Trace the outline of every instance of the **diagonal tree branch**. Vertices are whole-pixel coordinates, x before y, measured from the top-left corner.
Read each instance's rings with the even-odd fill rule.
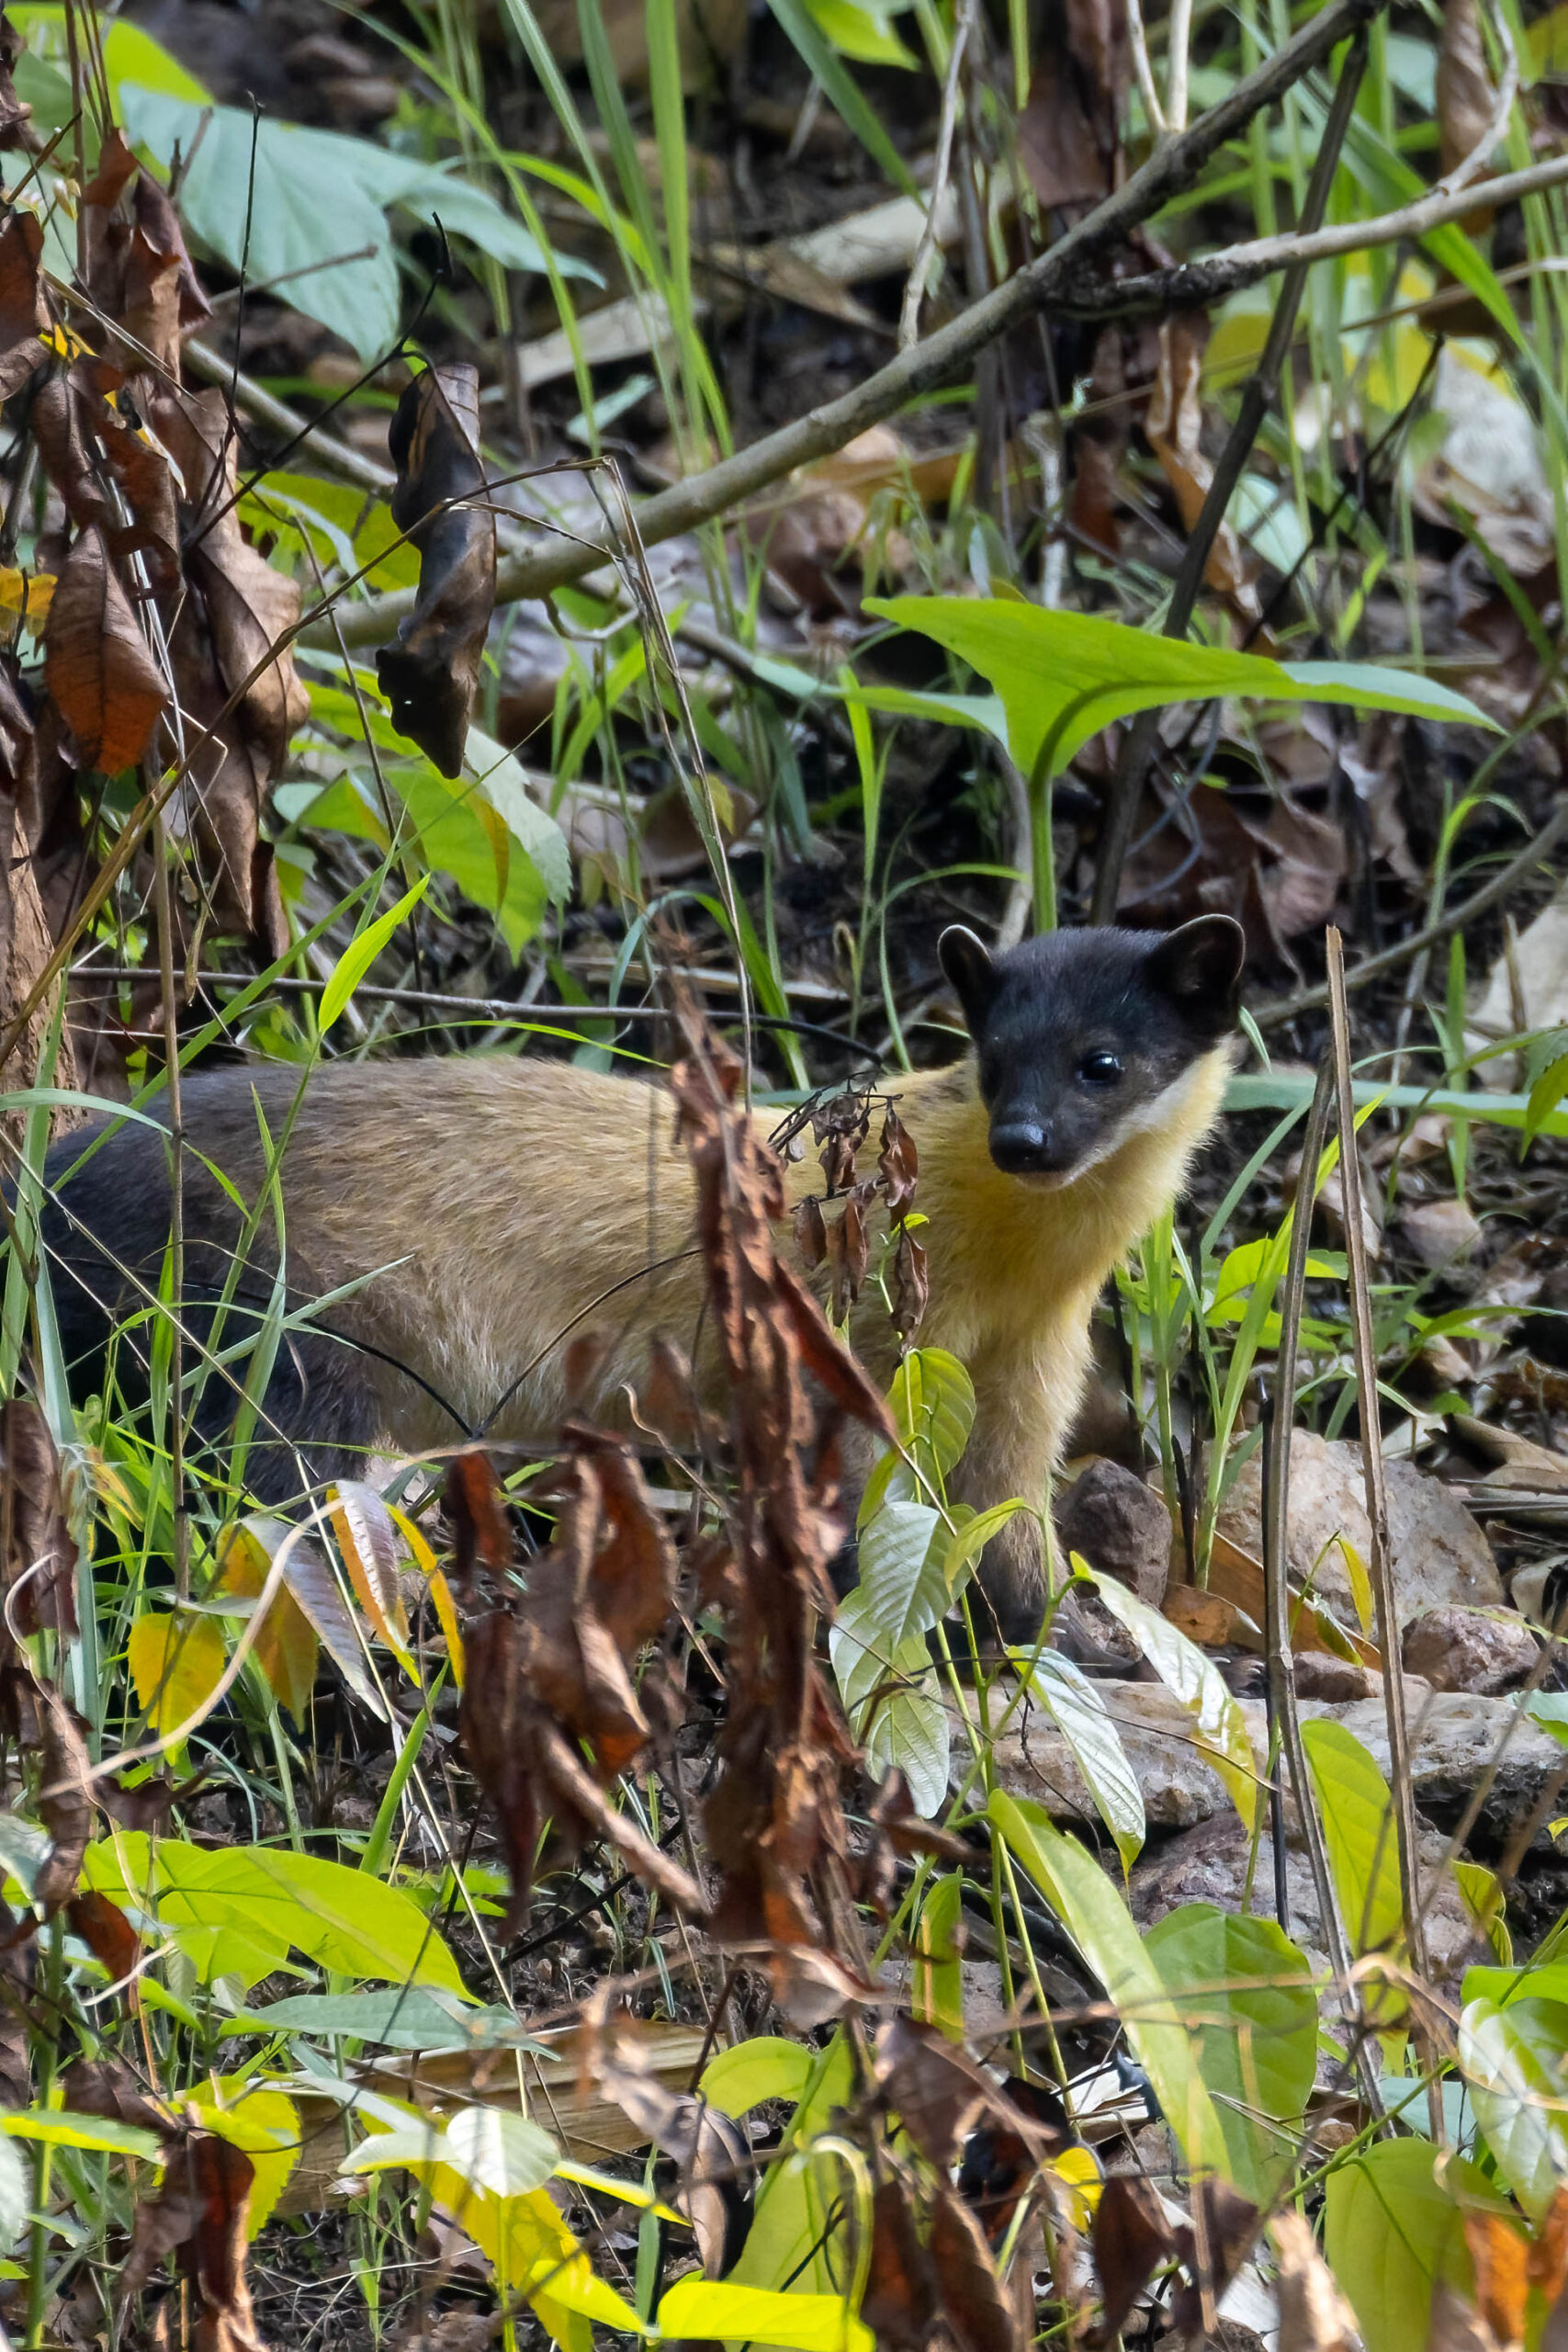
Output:
[[[636,510],[642,545],[655,545],[736,507],[792,469],[832,453],[917,397],[963,373],[981,351],[1033,311],[1058,301],[1066,286],[1091,257],[1118,242],[1192,183],[1214,153],[1346,39],[1382,12],[1388,0],[1327,0],[1327,5],[1186,131],[1162,144],[1129,179],[1033,262],[851,390],[689,480],[671,485]],[[609,532],[569,544],[554,537],[508,558],[497,574],[497,603],[539,596],[592,571],[620,551]],[[342,639],[350,647],[382,641],[413,606],[407,592],[346,610],[341,616]],[[305,641],[336,647],[333,629],[321,623],[305,633]]]

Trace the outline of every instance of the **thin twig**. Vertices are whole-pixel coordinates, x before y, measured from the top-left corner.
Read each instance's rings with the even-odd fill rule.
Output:
[[[935,161],[929,192],[926,216],[903,296],[897,335],[898,349],[910,349],[918,341],[919,313],[937,243],[939,217],[950,181],[953,138],[959,108],[963,62],[974,23],[975,0],[962,0],[944,80]]]
[[[1211,157],[1285,90],[1294,85],[1351,33],[1381,13],[1387,0],[1332,0],[1185,132],[1160,148],[1122,185],[1040,255],[970,307],[843,395],[649,500],[636,512],[644,547],[651,547],[735,508],[795,468],[835,452],[914,399],[964,374],[979,353],[1024,318],[1056,301],[1060,290],[1089,257],[1116,243],[1194,182]],[[604,563],[614,551],[608,533],[594,546],[544,545],[521,553],[500,566],[497,603],[540,596]],[[412,607],[412,594],[405,591],[355,609],[344,621],[349,645],[382,642]]]
[[[1359,1403],[1365,1504],[1370,1528],[1369,1569],[1375,1607],[1390,1751],[1390,1781],[1397,1848],[1407,1959],[1416,1976],[1425,1983],[1428,1973],[1418,1874],[1418,1848],[1409,1736],[1405,1713],[1399,1610],[1393,1579],[1380,1412],[1376,1349],[1373,1336],[1360,1170],[1352,1089],[1352,1066],[1341,932],[1330,925],[1326,939],[1340,1148],[1340,1169],[1355,1363]],[[1434,2105],[1433,2135],[1441,2143],[1442,2123],[1440,2096]]]
[[[1234,492],[1277,389],[1292,341],[1309,266],[1302,260],[1289,269],[1258,368],[1244,389],[1240,406],[1179,568],[1163,631],[1170,639],[1185,638],[1202,585],[1210,555]],[[1122,869],[1139,801],[1156,748],[1162,713],[1156,708],[1143,712],[1127,732],[1110,788],[1097,855],[1089,919],[1104,924],[1114,919]],[[1303,223],[1310,232],[1322,220],[1366,64],[1369,39],[1361,28],[1346,58],[1303,209]],[[1037,909],[1036,922],[1050,919]]]
[[[1401,967],[1413,957],[1466,926],[1501,902],[1568,833],[1568,803],[1566,799],[1558,807],[1539,833],[1485,885],[1439,918],[1401,942],[1362,958],[1345,973],[1346,989],[1356,989]],[[1329,1004],[1329,990],[1326,983],[1305,988],[1291,997],[1257,1008],[1253,1016],[1261,1029],[1272,1029]]]

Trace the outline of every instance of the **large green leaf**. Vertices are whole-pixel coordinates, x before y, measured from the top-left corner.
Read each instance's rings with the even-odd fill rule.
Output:
[[[1135,1639],[1145,1657],[1190,1715],[1195,1742],[1215,1770],[1249,1832],[1255,1821],[1260,1782],[1240,1705],[1213,1662],[1168,1620],[1111,1577],[1093,1570],[1074,1555],[1074,1567],[1091,1581],[1101,1602]]]
[[[788,2282],[802,2292],[829,2291],[838,2284],[839,2265],[844,2250],[844,2224],[834,2213],[843,2177],[838,2165],[779,2162],[771,2165],[759,2193],[753,2222],[732,2277],[737,2282],[776,2290]],[[827,2054],[806,2051],[807,2059],[820,2062],[820,2073],[809,2098],[803,2098],[792,2122],[792,2143],[805,2147],[826,2126],[835,2109],[850,2102],[857,2075],[848,2041],[840,2032]]]
[[[1536,2221],[1543,2216],[1568,2173],[1568,2006],[1556,2000],[1526,1997],[1504,2008],[1486,1999],[1472,2001],[1461,2014],[1459,2058],[1469,2086],[1476,2119],[1502,2176],[1526,2212]]]
[[[1302,1736],[1324,1829],[1336,1893],[1353,1954],[1394,1950],[1402,1940],[1404,1915],[1398,1865],[1396,1834],[1389,1789],[1371,1754],[1347,1728],[1329,1720],[1308,1720],[1302,1724]]]
[[[1469,2300],[1474,2282],[1457,2194],[1488,2197],[1485,2180],[1472,2165],[1446,2154],[1440,2180],[1436,2173],[1437,2151],[1426,2139],[1402,2139],[1381,2142],[1336,2166],[1327,2178],[1325,2195],[1325,2254],[1330,2268],[1355,2312],[1367,2352],[1413,2352],[1427,2342],[1433,2285],[1442,2278]]]
[[[528,797],[517,762],[476,729],[469,729],[466,774],[457,780],[446,780],[428,761],[399,763],[387,768],[388,781],[403,801],[416,832],[419,854],[432,866],[449,876],[466,895],[495,916],[498,927],[513,955],[537,932],[550,900],[563,901],[570,888],[570,854],[557,821]]]
[[[274,282],[277,298],[341,334],[367,363],[391,347],[399,329],[399,277],[387,211],[396,206],[471,241],[507,267],[542,273],[546,257],[534,237],[487,193],[421,158],[343,134],[286,123],[237,107],[211,107],[128,83],[119,93],[126,130],[132,142],[168,169],[177,148],[186,160],[179,203],[186,225],[222,259],[254,281]],[[591,266],[563,254],[555,264],[563,274],[597,278]]]
[[[1318,2031],[1317,1997],[1304,1954],[1272,1920],[1228,1914],[1211,1904],[1196,1903],[1173,1910],[1146,1932],[1145,1948],[1185,2018],[1199,2029],[1199,2066],[1216,2109],[1231,2160],[1231,2178],[1245,2194],[1261,2206],[1269,2204],[1293,2164],[1292,2135],[1271,2132],[1254,2119],[1258,2112],[1298,2128],[1314,2078]]]
[[[175,1840],[160,1840],[150,1862],[147,1838],[138,1832],[90,1844],[83,1866],[87,1884],[104,1893],[140,1901],[150,1884],[160,1919],[178,1939],[187,1928],[236,1928],[283,1952],[294,1948],[324,1968],[356,1977],[443,1987],[462,1994],[462,1980],[451,1952],[410,1894],[335,1862],[282,1849],[254,1847],[210,1850]]]
[[[1064,1656],[1047,1648],[1036,1658],[1030,1678],[1030,1690],[1066,1741],[1096,1805],[1115,1843],[1125,1872],[1142,1848],[1147,1829],[1141,1788],[1117,1729],[1095,1684]]]
[[[919,1498],[931,1487],[941,1487],[964,1453],[974,1422],[976,1403],[972,1379],[960,1359],[941,1349],[912,1349],[902,1359],[886,1396],[899,1444],[917,1466],[913,1471],[898,1452],[891,1449],[879,1460],[867,1484],[858,1517],[863,1530],[886,1498]]]
[[[1047,750],[1049,773],[1059,773],[1078,748],[1112,720],[1167,704],[1234,695],[1266,701],[1303,701],[1405,712],[1492,728],[1494,723],[1469,699],[1428,679],[1371,664],[1281,663],[1263,656],[1191,644],[1095,616],[1043,609],[1021,598],[904,597],[866,599],[865,610],[936,640],[987,679],[1004,702],[1012,757],[1027,775]]]
[[[881,1779],[893,1767],[905,1772],[915,1811],[930,1818],[946,1799],[951,1737],[949,1721],[923,1636],[918,1633],[891,1643],[880,1628],[872,1599],[863,1585],[851,1593],[840,1608],[829,1635],[830,1657],[852,1731],[863,1746],[871,1778]]]
[[[937,1510],[926,1503],[887,1498],[863,1529],[859,1543],[860,1589],[870,1622],[895,1651],[908,1639],[923,1634],[940,1620],[947,1606],[949,1590],[945,1565],[947,1533]]]
[[[804,2095],[819,2054],[812,2047],[775,2036],[759,2036],[737,2043],[715,2055],[705,2070],[699,2086],[704,2098],[730,2117],[739,2118],[759,2104],[777,2099],[797,2103]]]
[[[1172,2000],[1123,1899],[1085,1847],[1056,1830],[1042,1806],[994,1789],[987,1807],[993,1826],[1062,1920],[1086,1962],[1122,2018],[1128,2041],[1147,2074],[1159,2105],[1190,2169],[1228,2170],[1228,2152],[1219,2120],[1199,2068],[1195,2036]]]

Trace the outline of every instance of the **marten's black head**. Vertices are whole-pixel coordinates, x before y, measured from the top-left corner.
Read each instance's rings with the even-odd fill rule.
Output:
[[[1100,927],[1051,932],[995,957],[966,927],[951,926],[940,936],[939,958],[959,998],[976,1048],[979,1088],[989,1115],[989,1150],[998,1170],[1035,1182],[1060,1186],[1103,1160],[1132,1135],[1179,1124],[1194,1068],[1223,1046],[1236,1028],[1245,943],[1241,927],[1227,916],[1201,917],[1167,934]]]

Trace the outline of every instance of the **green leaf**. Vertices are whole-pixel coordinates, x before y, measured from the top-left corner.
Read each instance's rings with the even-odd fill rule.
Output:
[[[1019,1513],[1031,1508],[1022,1498],[1014,1498],[973,1515],[957,1527],[948,1542],[943,1562],[943,1575],[950,1600],[956,1599],[973,1566],[987,1543]]]
[[[861,0],[803,0],[803,5],[821,33],[838,52],[858,62],[918,70],[921,62],[892,28],[888,12],[861,5]]]
[[[804,2095],[819,2054],[807,2046],[778,2037],[761,2036],[735,2044],[715,2056],[704,2071],[700,2085],[702,2094],[710,2103],[733,2118],[739,2118],[759,2104],[777,2099],[796,2103]]]
[[[1294,2143],[1315,2075],[1318,2032],[1317,1997],[1308,1960],[1273,1920],[1227,1914],[1212,1904],[1180,1905],[1146,1932],[1145,1948],[1185,2018],[1199,2028],[1199,2068],[1213,2101],[1231,2159],[1229,2176],[1245,2195],[1264,2206],[1270,2202],[1294,2165]],[[1258,2110],[1294,2128],[1284,2134],[1269,2132],[1254,2119]]]
[[[1549,1962],[1520,1966],[1476,1966],[1466,1970],[1461,1984],[1461,2000],[1465,2007],[1483,2000],[1505,2009],[1528,1997],[1568,2005],[1568,1962]]]
[[[478,728],[468,728],[464,756],[481,796],[501,817],[538,873],[550,901],[560,905],[571,895],[571,871],[569,846],[558,824],[529,794],[524,771],[515,757]]]
[[[879,1626],[872,1601],[863,1586],[856,1588],[842,1603],[829,1634],[829,1655],[855,1737],[863,1744],[870,1777],[879,1780],[895,1766],[906,1773],[915,1811],[929,1818],[941,1807],[947,1794],[951,1735],[949,1721],[923,1636],[916,1634],[891,1644]]]
[[[321,999],[318,1018],[320,1033],[324,1035],[344,1012],[356,987],[426,889],[429,876],[423,876],[394,906],[362,931],[344,952],[329,979]]]
[[[1336,1893],[1353,1954],[1395,1950],[1402,1941],[1404,1917],[1392,1801],[1386,1782],[1368,1749],[1343,1725],[1325,1720],[1308,1720],[1302,1724],[1302,1736],[1324,1829]]]
[[[859,139],[889,181],[908,196],[918,193],[908,167],[894,144],[876,109],[873,107],[801,0],[768,0],[773,13],[847,127]]]
[[[852,2314],[841,2296],[775,2291],[687,2276],[676,2279],[660,2297],[658,2324],[668,2340],[737,2339],[760,2345],[789,2347],[789,2352],[876,2352],[872,2331]]]
[[[337,1995],[300,1995],[243,2012],[224,2030],[231,2033],[283,2032],[321,2038],[343,2036],[399,2049],[421,2051],[467,2046],[538,2048],[524,2032],[510,2011],[498,2007],[476,2008],[424,1989],[399,1988]]]
[[[1486,1999],[1472,2001],[1461,2013],[1459,2033],[1459,2061],[1469,2085],[1476,2120],[1505,2181],[1532,2220],[1541,2220],[1568,2172],[1568,2005],[1528,1996],[1504,2008]]]
[[[1144,1656],[1191,1718],[1195,1742],[1217,1772],[1249,1833],[1254,1825],[1258,1795],[1258,1777],[1241,1707],[1212,1660],[1171,1623],[1111,1577],[1093,1570],[1074,1555],[1073,1566],[1089,1578],[1101,1602],[1135,1640]]]
[[[151,1867],[146,1837],[129,1832],[89,1845],[83,1864],[87,1885],[141,1902],[149,1884],[163,1925],[175,1936],[230,1927],[282,1953],[294,1947],[321,1966],[346,1975],[463,1991],[462,1979],[449,1950],[409,1894],[335,1862],[278,1848],[202,1849],[174,1839],[160,1839]]]
[[[367,363],[384,354],[398,336],[400,305],[398,268],[386,211],[393,205],[468,237],[510,267],[544,271],[543,249],[487,193],[418,158],[365,140],[253,116],[247,109],[205,105],[129,84],[119,93],[127,136],[167,170],[177,147],[186,159],[179,202],[186,225],[233,268],[272,285],[276,298],[343,335]],[[561,273],[598,281],[595,271],[568,254],[555,262]]]
[[[803,2293],[833,2290],[839,2283],[838,2265],[845,2245],[843,2223],[834,2213],[837,2183],[832,2167],[776,2164],[770,2167],[759,2192],[753,2222],[733,2277],[737,2282],[771,2289],[791,2284]],[[815,2083],[808,2095],[804,2089],[791,2128],[798,2143],[825,2128],[835,2108],[849,2104],[857,2077],[848,2041],[840,2030],[826,2053],[807,2052]]]
[[[31,2109],[0,2113],[0,2132],[6,2136],[84,2150],[107,2152],[163,2162],[168,2144],[158,2133],[112,2119],[75,2113],[69,2109]]]
[[[1156,2096],[1190,2169],[1227,2170],[1229,2157],[1220,2122],[1199,2070],[1193,2034],[1180,2016],[1121,1895],[1086,1848],[1056,1830],[1042,1805],[993,1789],[987,1810],[993,1826],[1064,1923],[1083,1958],[1122,2019],[1129,2043],[1148,2075]]]
[[[1431,680],[1369,664],[1281,663],[1259,655],[1213,649],[1159,636],[1096,616],[1044,609],[1019,598],[903,597],[865,599],[864,610],[932,639],[987,677],[1005,704],[1012,757],[1028,775],[1046,751],[1049,773],[1058,774],[1081,746],[1113,719],[1172,703],[1234,695],[1269,701],[1305,701],[1408,712],[1494,729],[1496,725],[1465,697]]]
[[[118,17],[102,22],[96,29],[110,90],[118,96],[121,85],[131,84],[199,107],[212,104],[211,93],[159,42],[139,25]],[[25,38],[30,47],[63,61],[68,56],[64,6],[57,5],[29,5],[25,2],[7,10],[9,20]]]
[[[1043,1650],[1035,1661],[1030,1679],[1030,1690],[1067,1742],[1096,1805],[1116,1846],[1125,1873],[1143,1847],[1147,1828],[1141,1790],[1118,1732],[1094,1683],[1072,1662],[1055,1651]]]
[[[1445,2153],[1441,2181],[1436,2172],[1437,2151],[1426,2139],[1386,2140],[1336,2165],[1326,2180],[1325,2251],[1330,2268],[1355,2312],[1367,2352],[1409,2352],[1427,2340],[1433,2284],[1442,2278],[1469,2301],[1473,2294],[1473,2275],[1455,2194],[1487,2197],[1486,2183],[1474,2165]]]
[[[858,1523],[863,1529],[885,1498],[919,1500],[924,1493],[919,1478],[939,1491],[964,1452],[973,1425],[976,1408],[973,1384],[965,1366],[954,1355],[939,1349],[910,1349],[899,1365],[886,1396],[899,1443],[913,1460],[921,1476],[918,1479],[897,1452],[890,1449],[878,1462],[867,1484]]]
[[[918,2019],[933,2025],[957,2043],[964,2041],[963,1966],[960,1930],[964,1881],[962,1872],[953,1871],[930,1882],[920,1905],[911,1946],[912,1971],[911,2012]]]
[[[536,2124],[504,2109],[476,2106],[459,2109],[446,2124],[445,2160],[473,2186],[502,2198],[520,2196],[542,2186],[554,2173],[559,2154],[553,2141]]]
[[[884,1502],[861,1532],[859,1546],[860,1586],[869,1623],[884,1637],[888,1649],[897,1652],[904,1643],[925,1633],[938,1623],[949,1603],[949,1589],[943,1556],[948,1536],[937,1510],[927,1503],[889,1498]]]

